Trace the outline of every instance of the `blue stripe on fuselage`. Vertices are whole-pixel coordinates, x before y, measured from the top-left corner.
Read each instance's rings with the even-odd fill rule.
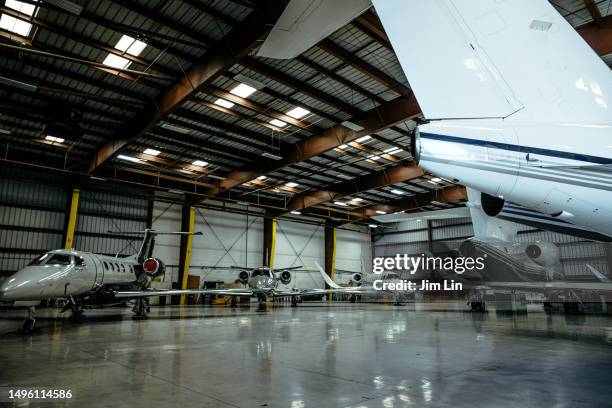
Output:
[[[546,149],[495,142],[482,140],[430,133],[424,132],[420,132],[420,137],[427,139],[437,140],[463,144],[480,146],[505,150],[513,151],[521,153],[532,153],[547,156],[599,164],[612,164],[612,159],[601,157]]]

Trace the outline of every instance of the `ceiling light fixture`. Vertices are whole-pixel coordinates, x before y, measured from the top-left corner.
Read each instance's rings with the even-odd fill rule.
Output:
[[[375,211],[377,215],[378,214],[382,215],[386,214],[386,212],[381,210],[377,210]]]
[[[369,159],[374,160],[379,160],[380,158],[380,156],[372,155],[374,156],[370,156]]]
[[[208,162],[203,161],[199,160],[196,160],[191,163],[195,166],[201,167],[204,167],[208,165]]]
[[[242,83],[230,90],[230,94],[231,93],[238,96],[242,98],[246,98],[256,91],[257,89],[246,84]]]
[[[347,206],[347,203],[338,201],[335,201],[334,204],[339,206],[343,206],[343,207]]]
[[[172,131],[184,134],[188,134],[190,131],[191,130],[181,127],[177,126],[167,123],[162,123],[161,127]]]
[[[4,84],[5,85],[14,87],[28,91],[33,92],[37,91],[37,86],[32,84],[20,81],[15,80],[1,76],[0,77],[0,84]]]
[[[158,156],[161,152],[158,150],[150,148],[146,148],[143,153],[149,155],[154,156]]]
[[[299,211],[292,211],[289,213],[296,215],[301,215],[301,212]]]
[[[379,226],[375,224],[369,224],[368,226],[371,228],[376,228]]]
[[[255,179],[260,180],[265,180],[267,177],[263,175],[259,176]]]
[[[224,107],[228,109],[232,108],[234,105],[235,104],[231,102],[221,98],[219,98],[213,103],[215,104]]]
[[[300,184],[293,182],[289,182],[285,184],[286,186],[290,188],[294,188],[298,186]]]
[[[205,176],[212,179],[221,180],[225,180],[225,177],[217,175],[209,174],[208,174]]]
[[[397,147],[393,147],[385,150],[383,151],[388,154],[396,153],[401,151],[403,150]]]
[[[402,191],[397,189],[393,189],[390,191],[394,194],[398,195],[402,195],[405,193]]]
[[[343,150],[347,149],[349,146],[347,144],[343,144],[337,147],[341,149]]]
[[[356,198],[351,199],[351,201],[356,202],[362,202],[363,200],[363,199],[359,197],[354,197]]]
[[[11,134],[11,131],[7,129],[4,129],[0,128],[0,134],[4,134],[9,135]]]
[[[362,137],[361,137],[355,140],[357,141],[355,142],[362,143],[371,139],[371,136],[367,135]]]
[[[269,123],[273,125],[281,128],[287,126],[287,123],[283,121],[276,119],[274,119],[269,122]]]
[[[295,107],[295,108],[287,112],[286,114],[296,119],[300,119],[310,113],[310,111],[300,107]]]
[[[139,162],[143,161],[141,159],[129,156],[122,155],[118,155],[117,157],[118,159],[133,162]]]
[[[275,160],[281,160],[282,158],[281,156],[273,154],[274,153],[264,152],[261,155],[264,157],[269,158]]]
[[[434,178],[433,178],[427,181],[430,183],[435,184],[436,184],[442,181],[440,178],[436,177]]]
[[[45,140],[58,143],[62,143],[66,140],[63,138],[57,137],[49,135],[48,134],[45,138]]]

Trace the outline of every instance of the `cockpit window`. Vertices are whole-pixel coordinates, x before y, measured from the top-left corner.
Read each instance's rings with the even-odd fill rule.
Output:
[[[254,269],[252,273],[252,277],[263,276],[272,277],[272,272],[268,269]]]
[[[47,260],[51,257],[52,254],[48,253],[46,253],[39,256],[30,262],[28,265],[32,266],[36,265],[40,265],[45,264]]]
[[[71,264],[71,259],[70,255],[60,254],[54,254],[46,263],[46,265],[53,265],[66,266]]]
[[[76,257],[75,258],[75,265],[78,266],[84,266],[85,264],[84,259],[82,257],[78,256]]]

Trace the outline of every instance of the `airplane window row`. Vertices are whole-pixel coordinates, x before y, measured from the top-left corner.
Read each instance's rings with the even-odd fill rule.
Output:
[[[119,264],[103,261],[104,269],[106,270],[110,270],[123,273],[129,272],[134,274],[134,270],[132,265]]]

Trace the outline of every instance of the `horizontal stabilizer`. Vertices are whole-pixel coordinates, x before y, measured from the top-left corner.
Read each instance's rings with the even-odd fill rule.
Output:
[[[288,5],[263,44],[259,49],[257,55],[264,57],[279,59],[288,59],[296,57],[358,16],[371,7],[371,0],[292,0]]]

